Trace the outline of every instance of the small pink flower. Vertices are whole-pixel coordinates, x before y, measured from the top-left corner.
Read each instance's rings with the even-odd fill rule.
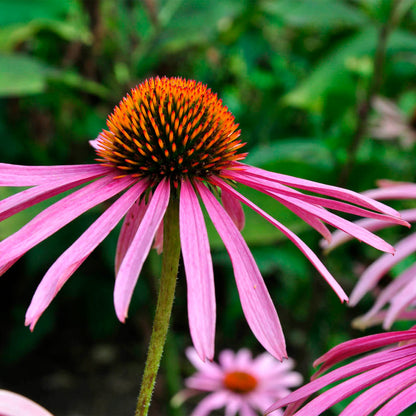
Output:
[[[37,288],[26,315],[26,323],[31,329],[67,280],[119,222],[125,216],[117,246],[114,303],[117,316],[124,323],[132,295],[144,262],[156,237],[156,247],[161,250],[161,226],[170,198],[178,198],[180,202],[180,235],[188,292],[188,312],[191,337],[200,357],[213,359],[216,309],[213,268],[205,222],[200,203],[202,201],[230,256],[243,311],[251,329],[264,348],[279,359],[286,356],[284,337],[277,313],[259,270],[239,230],[245,224],[241,202],[257,212],[291,240],[312,263],[343,301],[349,298],[314,253],[297,235],[237,191],[234,186],[239,182],[270,196],[291,210],[329,240],[330,232],[323,222],[344,230],[360,240],[386,252],[393,253],[394,249],[384,241],[365,229],[330,212],[327,208],[366,217],[406,224],[395,210],[369,198],[348,190],[259,169],[242,163],[247,153],[238,153],[241,147],[240,132],[233,116],[213,92],[201,83],[175,78],[152,78],[137,86],[119,104],[107,120],[107,128],[91,143],[98,155],[100,164],[65,166],[23,166],[0,164],[0,186],[25,186],[29,188],[0,202],[0,221],[44,200],[79,186],[83,186],[48,207],[18,231],[0,243],[0,275],[4,272],[29,250],[89,209],[119,194],[117,200],[66,250],[50,268]],[[305,194],[293,188],[326,195],[330,198]],[[220,193],[223,205],[216,199]]]
[[[364,315],[353,322],[354,326],[363,328],[383,322],[383,328],[388,329],[397,320],[414,320],[416,316],[416,264],[412,263],[383,289],[377,291],[377,298],[372,308]],[[416,233],[412,233],[397,243],[395,256],[383,255],[364,271],[351,294],[349,305],[354,306],[362,299],[365,294],[371,291],[376,291],[378,283],[382,277],[389,273],[394,266],[409,256],[416,252]],[[393,199],[416,199],[416,184],[390,181],[378,181],[380,188],[365,192],[366,196],[380,200]],[[373,232],[390,226],[394,224],[374,219],[363,219],[355,223]],[[339,230],[334,232],[331,244],[322,242],[326,248],[331,249],[351,239],[348,235]],[[401,211],[402,218],[411,223],[416,222],[416,208]]]
[[[27,398],[16,393],[4,390],[0,390],[0,415],[3,416],[53,416],[52,414],[36,403]]]
[[[290,392],[289,388],[296,387],[302,383],[302,376],[291,369],[295,366],[293,360],[289,359],[280,362],[267,353],[262,354],[253,359],[251,353],[248,349],[242,349],[235,353],[230,350],[223,350],[219,355],[219,362],[201,362],[194,348],[188,348],[186,352],[189,359],[198,371],[184,382],[187,388],[176,396],[176,401],[181,401],[197,394],[210,392],[210,394],[201,401],[191,414],[191,416],[207,416],[211,411],[225,407],[225,415],[232,416],[239,414],[243,416],[255,416],[257,411],[262,412],[276,400],[287,396]]]
[[[313,376],[313,380],[284,398],[279,400],[266,410],[266,414],[270,414],[277,410],[287,406],[283,416],[318,416],[337,403],[349,397],[360,393],[340,414],[340,416],[366,416],[378,409],[374,416],[395,416],[416,402],[416,329],[404,331],[384,333],[368,336],[345,342],[335,347],[314,362],[314,366],[322,364],[318,372]],[[323,375],[330,368],[344,360],[372,350],[370,354],[342,366]],[[324,392],[304,405],[305,402],[311,395],[324,388]],[[372,351],[387,346],[389,347],[376,352]],[[336,386],[327,387],[335,382]]]

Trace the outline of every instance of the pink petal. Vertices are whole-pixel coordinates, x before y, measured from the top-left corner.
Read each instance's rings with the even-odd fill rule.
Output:
[[[0,186],[29,186],[38,185],[54,181],[61,180],[65,177],[70,177],[75,174],[96,175],[109,175],[114,169],[96,164],[57,166],[25,166],[0,163]]]
[[[399,183],[392,186],[384,187],[367,191],[363,194],[371,198],[380,200],[403,199],[412,199],[416,198],[416,184],[410,183]]]
[[[0,243],[0,249],[1,267],[23,255],[27,251],[45,239],[89,209],[117,194],[122,191],[133,183],[134,179],[127,177],[116,179],[110,176],[101,178],[92,183],[85,186],[62,199],[44,210],[18,231],[1,242]]]
[[[377,384],[363,393],[349,404],[339,416],[346,416],[367,415],[378,407],[387,400],[395,395],[405,388],[416,382],[416,368],[413,367]]]
[[[387,286],[383,289],[377,297],[376,301],[373,306],[366,314],[361,317],[356,319],[365,324],[366,320],[370,322],[375,315],[389,302],[390,302],[395,295],[405,286],[410,282],[414,280],[416,273],[416,263],[403,272],[402,274],[395,279]],[[385,323],[384,329],[388,329]]]
[[[311,262],[325,279],[342,301],[348,301],[348,297],[338,283],[328,271],[312,250],[297,236],[286,227],[273,218],[235,190],[230,186],[221,180],[215,178],[210,181],[214,183],[226,191],[231,193],[242,202],[254,210],[286,235],[301,251]]]
[[[180,197],[180,237],[184,264],[186,273],[187,287],[188,314],[191,337],[196,350],[203,361],[207,358],[212,361],[214,353],[216,311],[214,276],[209,243],[202,211],[192,185],[189,181],[182,181]]]
[[[3,416],[52,416],[52,414],[42,407],[36,403],[29,399],[16,393],[4,390],[0,390],[0,414]]]
[[[416,234],[412,234],[399,242],[396,246],[396,252],[395,256],[383,255],[370,266],[365,271],[351,293],[350,302],[350,306],[355,306],[359,301],[369,290],[373,289],[382,276],[396,264],[412,253],[416,251]]]
[[[155,192],[149,203],[139,227],[123,259],[116,279],[114,293],[114,303],[117,316],[120,321],[124,322],[126,317],[130,301],[143,264],[151,248],[152,242],[157,229],[163,218],[169,202],[170,190],[170,186],[168,180],[162,180],[157,187]]]
[[[376,382],[407,367],[416,361],[416,359],[414,347],[409,354],[410,349],[400,348],[393,351],[393,350],[376,353],[336,369],[325,375],[312,381],[298,389],[289,395],[279,400],[266,410],[265,414],[268,414],[277,409],[292,403],[294,404],[310,396],[319,390],[333,383],[356,374],[363,373],[331,388],[310,402],[295,415],[300,416],[311,416],[322,412],[334,404]]]
[[[239,182],[247,185],[262,192],[269,194],[273,193],[273,194],[281,197],[286,196],[290,197],[319,206],[364,217],[368,217],[407,226],[410,225],[400,217],[381,214],[340,201],[304,194],[279,183],[271,182],[265,179],[255,178],[255,179],[245,176],[244,173],[236,171],[229,174],[227,172],[227,176]]]
[[[319,371],[321,373],[341,361],[356,355],[379,348],[384,347],[391,344],[409,340],[416,339],[416,330],[410,329],[412,330],[390,332],[366,336],[351,340],[338,345],[320,357],[313,363],[314,367],[323,364],[323,365]]]
[[[212,411],[220,408],[225,406],[229,402],[230,398],[228,393],[224,391],[220,391],[209,395],[203,399],[193,411],[190,416],[208,416]]]
[[[244,227],[245,223],[245,217],[244,212],[241,205],[239,201],[234,198],[233,196],[226,192],[222,192],[221,197],[222,203],[224,208],[239,230],[241,231]]]
[[[75,271],[91,253],[104,239],[123,217],[127,211],[140,196],[147,186],[146,181],[141,181],[133,186],[128,190],[91,225],[58,259],[51,267],[46,274],[39,285],[33,297],[32,301],[26,314],[26,325],[30,325],[32,331],[36,322],[64,284]]]
[[[300,409],[296,414],[298,416],[313,416],[318,415],[335,404],[350,396],[387,377],[395,373],[404,369],[415,362],[415,357],[405,357],[385,364],[381,366],[365,372],[346,381],[324,392]],[[357,413],[361,416],[366,416],[366,414]]]
[[[371,233],[364,228],[358,226],[352,222],[344,219],[328,211],[321,207],[301,201],[291,197],[281,196],[274,192],[274,197],[278,200],[283,200],[298,206],[306,211],[337,228],[341,229],[345,232],[349,233],[359,240],[364,242],[380,250],[388,252],[392,254],[394,253],[394,248],[379,237]]]
[[[65,177],[62,179],[56,180],[33,187],[25,190],[0,201],[0,221],[1,221],[19,212],[44,200],[64,192],[97,177],[102,175],[102,173],[83,173],[79,174],[75,173],[70,176]]]
[[[282,330],[275,308],[256,264],[245,242],[234,223],[227,214],[221,205],[207,188],[197,182],[196,186],[200,194],[211,219],[220,236],[224,243],[232,261],[236,282],[244,314],[251,329],[261,344],[273,355],[280,360],[286,356],[284,336]]]
[[[281,203],[312,227],[317,231],[324,237],[326,241],[330,242],[332,237],[330,232],[326,226],[322,223],[320,219],[313,215],[311,213],[295,204],[286,201],[280,200],[278,201]]]
[[[395,416],[401,414],[401,412],[416,402],[416,383],[409,387],[398,394],[392,399],[375,414],[375,416]]]
[[[386,205],[353,191],[312,181],[267,171],[237,162],[234,165],[241,168],[244,173],[253,177],[258,177],[272,182],[276,182],[297,188],[326,195],[346,201],[396,217],[400,217],[399,213],[392,208]]]
[[[369,218],[366,218],[355,221],[356,225],[367,229],[368,231],[373,232],[389,227],[397,224],[394,222],[390,222],[384,219],[383,221]],[[325,240],[321,244],[322,247],[328,250],[331,250],[344,243],[352,239],[352,236],[340,230],[336,230],[332,235],[332,239],[329,245]],[[410,209],[408,210],[399,211],[403,220],[409,222],[416,222],[416,209]]]
[[[146,211],[146,204],[144,198],[138,198],[134,204],[129,210],[122,225],[117,244],[116,254],[115,261],[115,270],[116,274],[117,274],[123,259],[135,235],[144,215]]]
[[[400,292],[396,294],[392,301],[389,309],[386,316],[384,326],[388,328],[392,325],[398,316],[410,305],[415,301],[416,297],[416,290],[415,279],[404,287]]]

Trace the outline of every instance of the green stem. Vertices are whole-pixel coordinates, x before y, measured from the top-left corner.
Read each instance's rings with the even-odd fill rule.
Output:
[[[165,215],[164,226],[163,255],[163,260],[160,285],[158,298],[152,332],[149,344],[148,353],[136,409],[135,416],[147,416],[153,391],[162,355],[168,329],[173,304],[179,260],[180,252],[179,221],[179,209],[178,198],[172,196]]]

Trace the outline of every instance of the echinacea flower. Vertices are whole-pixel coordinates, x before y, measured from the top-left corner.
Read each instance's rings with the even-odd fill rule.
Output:
[[[213,270],[207,234],[199,198],[203,203],[231,258],[243,311],[251,329],[266,350],[280,359],[286,355],[284,339],[277,313],[255,261],[237,227],[243,224],[240,201],[252,208],[287,236],[306,256],[333,288],[341,300],[347,300],[346,294],[312,251],[290,230],[235,190],[234,185],[239,182],[269,195],[287,207],[327,238],[331,235],[322,221],[344,230],[360,240],[381,250],[393,253],[394,249],[380,238],[325,209],[329,208],[354,214],[404,224],[395,210],[379,202],[345,189],[266,171],[241,163],[246,154],[239,152],[244,144],[239,140],[240,132],[233,116],[218,97],[203,84],[179,78],[150,78],[136,87],[119,103],[108,118],[107,127],[92,143],[99,157],[98,164],[63,166],[23,166],[0,164],[0,186],[29,186],[31,187],[0,202],[0,221],[41,201],[84,184],[84,186],[51,205],[18,231],[0,243],[0,274],[4,272],[29,250],[89,209],[119,194],[118,198],[52,265],[37,288],[26,315],[26,324],[32,329],[43,312],[67,280],[124,216],[117,248],[114,299],[116,314],[120,321],[125,321],[135,285],[156,234],[160,235],[162,222],[170,199],[178,198],[181,246],[187,281],[189,327],[194,345],[202,359],[213,357],[216,311]],[[329,196],[329,199],[302,193],[289,186]],[[216,199],[220,192],[223,205]]]
[[[185,381],[186,389],[180,392],[174,397],[173,402],[181,402],[197,394],[209,393],[197,406],[189,416],[205,416],[210,414],[213,410],[225,407],[225,415],[234,416],[238,414],[242,416],[256,416],[257,411],[262,412],[276,400],[287,396],[290,392],[290,388],[298,386],[302,383],[302,377],[298,372],[292,371],[294,364],[293,360],[289,359],[279,362],[268,353],[264,353],[254,358],[248,349],[242,349],[235,353],[229,349],[221,351],[218,358],[218,364],[214,362],[202,362],[193,348],[188,348],[186,352],[188,358],[198,371]]]
[[[349,397],[359,393],[345,408],[339,416],[366,416],[371,414],[375,416],[395,416],[416,402],[416,329],[411,329],[406,331],[390,332],[367,336],[342,343],[332,349],[315,361],[314,366],[322,365],[318,372],[313,376],[313,380],[277,402],[267,409],[266,414],[278,414],[272,412],[287,406],[283,416],[315,416],[321,414],[334,405]],[[371,351],[371,353],[348,364],[343,365],[323,375],[330,368],[344,360]],[[323,388],[327,390],[304,405],[303,404],[310,396]],[[377,351],[372,351],[384,347],[388,347]],[[336,386],[327,387],[336,382]]]
[[[372,308],[364,315],[354,320],[353,325],[357,327],[362,328],[378,324],[382,322],[385,329],[389,329],[396,320],[416,320],[416,264],[412,263],[381,289],[377,288],[379,281],[390,272],[392,268],[416,252],[416,233],[411,233],[398,242],[395,247],[396,251],[395,256],[383,255],[369,266],[360,277],[350,296],[349,306],[354,306],[369,292],[376,292],[376,300]],[[380,200],[416,199],[416,184],[410,183],[385,181],[378,181],[379,188],[365,192],[365,195]],[[373,232],[392,225],[387,222],[374,219],[362,219],[355,223]],[[333,233],[332,243],[322,242],[326,248],[331,249],[349,240],[350,236],[338,230]],[[403,219],[411,223],[416,222],[416,208],[411,208],[400,212]]]
[[[373,107],[376,113],[376,116],[372,122],[370,130],[370,134],[375,138],[383,140],[399,139],[403,146],[409,148],[416,140],[416,112],[409,118],[398,108],[396,104],[386,98],[376,97],[373,103]]]
[[[27,398],[23,396],[13,392],[5,390],[0,390],[0,415],[3,416],[52,416],[52,414],[38,404]]]

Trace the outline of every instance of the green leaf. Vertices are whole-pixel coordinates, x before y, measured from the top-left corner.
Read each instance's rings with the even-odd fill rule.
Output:
[[[43,30],[50,31],[56,34],[67,41],[79,41],[86,44],[90,44],[92,37],[87,27],[77,22],[68,22],[44,19],[39,19],[26,24],[18,24],[10,25],[0,29],[0,52],[11,52],[21,43],[33,38],[37,33]]]
[[[18,54],[0,54],[0,96],[13,96],[34,94],[43,92],[46,87],[46,80],[49,69],[46,65],[34,58],[29,56]]]
[[[352,60],[368,55],[374,55],[378,36],[377,32],[373,27],[360,32],[342,43],[319,63],[308,77],[294,90],[282,98],[286,104],[315,111],[320,111],[326,95],[332,92],[347,94],[355,94],[356,82],[351,71],[347,70],[351,67]],[[408,32],[398,30],[389,37],[386,54],[389,55],[399,52],[408,51],[416,51],[416,36]]]
[[[73,0],[35,0],[37,1],[29,0],[18,0],[14,1],[4,0],[0,0],[0,26],[4,26],[19,23],[26,23],[36,19],[49,19],[53,18],[56,19],[61,17],[68,13],[70,9],[74,6]]]
[[[287,0],[273,1],[269,0],[264,2],[262,5],[265,11],[271,15],[278,18],[281,24],[289,25],[300,28],[317,28],[322,29],[326,28],[331,29],[343,27],[354,27],[361,26],[369,19],[358,9],[338,0]]]

